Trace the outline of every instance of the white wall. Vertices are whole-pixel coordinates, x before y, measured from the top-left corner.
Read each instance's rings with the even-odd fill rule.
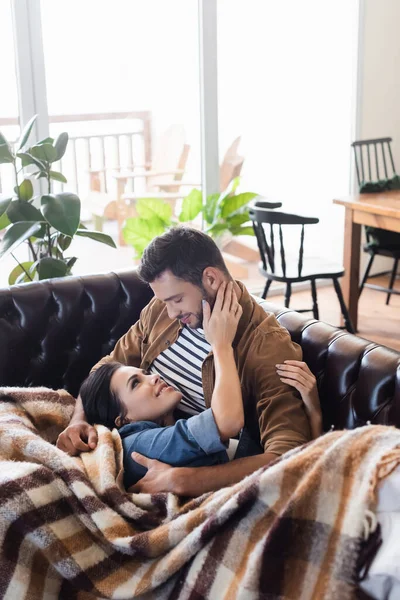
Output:
[[[363,139],[388,136],[393,138],[393,154],[397,172],[400,172],[400,39],[399,35],[400,13],[400,0],[362,0],[364,7],[364,19],[361,39],[360,84],[359,127],[358,138]],[[377,257],[374,263],[374,272],[378,272],[392,267],[392,260]],[[363,252],[363,261],[364,265],[367,258]]]

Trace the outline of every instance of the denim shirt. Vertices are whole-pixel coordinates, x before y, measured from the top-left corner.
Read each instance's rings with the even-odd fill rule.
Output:
[[[227,445],[221,441],[211,408],[199,414],[186,419],[180,419],[172,426],[162,427],[151,421],[141,421],[128,424],[118,429],[122,440],[124,455],[124,484],[127,489],[145,475],[147,469],[134,461],[131,456],[132,452],[137,452],[149,458],[159,460],[172,466],[208,466],[228,462],[228,456],[226,450]]]

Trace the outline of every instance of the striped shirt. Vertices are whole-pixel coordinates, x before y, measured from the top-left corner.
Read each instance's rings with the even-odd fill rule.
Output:
[[[150,372],[159,374],[169,385],[174,387],[182,393],[182,399],[177,408],[190,415],[198,414],[206,409],[202,384],[202,364],[212,348],[205,338],[204,329],[194,329],[184,326],[175,342],[160,354],[156,358],[150,367]]]

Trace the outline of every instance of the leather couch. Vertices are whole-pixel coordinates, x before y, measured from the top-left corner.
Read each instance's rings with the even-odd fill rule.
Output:
[[[92,366],[103,356],[109,353],[117,341],[138,318],[141,310],[152,297],[151,289],[140,281],[134,270],[124,272],[50,280],[19,285],[0,289],[0,386],[32,386],[41,385],[57,389],[63,387],[75,395]],[[394,351],[293,311],[259,300],[266,310],[274,312],[282,325],[288,329],[294,340],[302,346],[305,360],[317,377],[324,418],[324,428],[352,428],[364,425],[368,422],[400,426],[400,354]]]

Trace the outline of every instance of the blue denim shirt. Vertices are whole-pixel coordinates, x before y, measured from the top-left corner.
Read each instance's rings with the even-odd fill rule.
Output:
[[[211,408],[199,414],[186,419],[180,419],[172,426],[162,427],[151,421],[141,421],[128,424],[119,429],[124,451],[124,484],[127,489],[145,475],[147,469],[134,461],[130,454],[135,451],[149,458],[156,459],[173,466],[206,466],[229,462],[225,444],[221,441]]]

